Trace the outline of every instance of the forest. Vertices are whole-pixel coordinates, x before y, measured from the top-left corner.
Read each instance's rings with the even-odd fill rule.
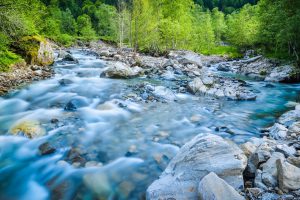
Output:
[[[89,41],[99,39],[115,43],[122,47],[130,47],[142,52],[149,52],[153,54],[160,54],[172,49],[184,49],[206,54],[228,55],[232,57],[239,57],[244,50],[253,49],[266,56],[283,59],[293,60],[299,63],[300,39],[300,1],[295,0],[182,0],[78,0],[0,0],[0,65],[1,71],[8,70],[8,66],[20,59],[13,46],[25,36],[36,36],[48,38],[64,46],[70,46],[77,41]]]

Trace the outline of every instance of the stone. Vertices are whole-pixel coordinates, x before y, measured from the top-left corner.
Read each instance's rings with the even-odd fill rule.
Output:
[[[257,169],[255,174],[254,185],[254,186],[259,188],[265,191],[266,190],[268,190],[267,186],[263,183],[262,175],[262,171],[258,169]]]
[[[291,164],[295,166],[300,168],[300,157],[291,156],[287,158],[287,161]]]
[[[45,129],[42,127],[39,121],[31,120],[26,120],[28,121],[24,121],[17,123],[14,125],[12,127],[8,132],[14,135],[23,135],[31,139],[41,137],[45,135],[46,133]]]
[[[262,180],[265,185],[269,187],[275,187],[279,184],[277,182],[277,178],[278,172],[277,174],[276,160],[280,159],[280,160],[284,161],[285,158],[283,154],[278,152],[274,152],[270,158],[271,159],[268,159],[266,163],[262,164]]]
[[[294,69],[295,67],[291,65],[285,65],[283,66],[275,67],[271,72],[265,79],[265,81],[276,82],[288,82],[293,81],[294,77],[293,76]]]
[[[142,68],[138,67],[130,67],[124,63],[120,62],[115,62],[110,64],[112,65],[108,67],[101,75],[101,77],[115,78],[118,79],[126,79],[133,78],[139,76],[142,72],[143,71]]]
[[[163,100],[172,101],[176,100],[176,96],[173,91],[163,86],[156,86],[153,92],[152,91],[152,95],[159,99]]]
[[[79,61],[69,53],[67,53],[62,60],[62,61],[73,62],[75,63],[79,63]]]
[[[53,64],[54,60],[54,52],[52,48],[52,45],[45,39],[39,36],[35,35],[36,36],[26,36],[22,38],[16,43],[15,47],[18,54],[22,55],[22,56],[25,60],[27,64],[43,66],[47,66]]]
[[[280,144],[276,146],[276,151],[279,152],[283,153],[286,157],[293,156],[296,152],[295,148],[293,146],[289,146],[285,144]]]
[[[244,200],[245,198],[239,194],[236,190],[222,179],[217,176],[214,172],[211,172],[203,178],[199,184],[198,190],[199,198],[201,200]]]
[[[286,138],[288,130],[286,127],[281,124],[277,123],[276,123],[269,129],[270,135],[271,137],[275,139],[282,139]]]
[[[256,95],[246,87],[245,88],[244,83],[240,82],[237,80],[232,79],[224,78],[210,76],[208,77],[198,77],[189,82],[187,86],[187,90],[191,93],[197,95],[208,95],[220,98],[224,98],[224,97],[231,100],[254,100],[256,99]]]
[[[251,194],[251,196],[256,197],[254,198],[258,198],[263,192],[263,190],[259,188],[247,188],[247,192]]]
[[[241,150],[243,151],[245,155],[249,158],[251,154],[252,154],[256,151],[257,147],[256,145],[250,142],[246,142],[246,143],[240,145]]]
[[[237,145],[231,142],[226,140],[219,136],[211,134],[200,134],[182,147],[179,152],[171,161],[159,179],[152,183],[147,190],[147,199],[193,199],[197,199],[197,188],[201,179],[209,173],[212,172],[216,173],[219,177],[223,179],[235,189],[243,189],[243,176],[242,174],[246,166],[247,159],[243,152],[239,149]]]
[[[297,167],[291,164],[286,161],[283,161],[279,159],[276,161],[276,165],[278,170],[278,179],[279,187],[282,191],[287,192],[300,189],[300,168]]]

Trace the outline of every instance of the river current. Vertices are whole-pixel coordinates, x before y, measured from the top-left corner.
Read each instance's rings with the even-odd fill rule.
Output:
[[[0,98],[0,199],[11,200],[78,199],[144,199],[146,188],[159,176],[182,145],[200,133],[208,132],[223,136],[239,144],[246,141],[252,137],[260,137],[261,129],[271,126],[282,113],[292,108],[299,100],[300,84],[290,84],[268,83],[248,79],[244,77],[239,77],[247,82],[257,94],[257,101],[231,101],[204,96],[196,96],[186,93],[177,93],[177,101],[167,102],[134,102],[123,98],[130,94],[133,86],[145,82],[170,88],[174,87],[174,82],[165,80],[152,80],[144,77],[128,80],[121,80],[100,78],[100,74],[106,66],[105,61],[99,59],[94,56],[78,50],[72,50],[73,56],[79,60],[79,64],[68,64],[60,61],[54,64],[55,76],[50,79],[36,82]],[[29,139],[21,135],[11,135],[12,127],[19,123],[27,121],[39,123],[45,132],[45,136],[34,139]]]

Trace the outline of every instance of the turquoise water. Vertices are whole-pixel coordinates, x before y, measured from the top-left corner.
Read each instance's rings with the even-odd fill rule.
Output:
[[[273,87],[266,87],[266,82],[260,82],[241,77],[246,80],[249,86],[258,96],[256,101],[230,101],[204,96],[197,97],[189,94],[177,94],[178,101],[165,103],[157,102],[129,102],[122,97],[132,93],[132,86],[145,82],[174,88],[175,82],[160,80],[151,80],[144,78],[129,80],[116,80],[100,78],[100,74],[106,66],[105,62],[83,52],[74,50],[73,55],[79,59],[79,64],[55,63],[56,75],[51,79],[33,83],[26,87],[0,98],[0,199],[112,199],[143,199],[148,185],[159,176],[171,159],[182,145],[199,133],[210,132],[230,139],[238,143],[244,142],[251,137],[259,137],[260,129],[272,125],[283,112],[293,108],[295,102],[299,102],[300,84],[291,85],[272,83]],[[38,122],[45,131],[46,135],[36,139],[30,140],[22,136],[13,136],[9,133],[14,125],[26,121]],[[39,150],[40,146],[46,143],[52,150],[45,155]],[[74,101],[78,109],[72,110],[69,101]],[[65,110],[66,106],[71,109]]]

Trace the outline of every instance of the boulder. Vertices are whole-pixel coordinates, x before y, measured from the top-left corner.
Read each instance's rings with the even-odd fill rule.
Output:
[[[269,187],[275,187],[278,185],[277,180],[277,172],[276,161],[279,159],[283,161],[284,161],[285,158],[283,154],[278,152],[274,152],[271,157],[267,162],[262,165],[262,172],[263,170],[262,176],[262,180],[265,185]]]
[[[217,176],[214,172],[211,172],[203,178],[199,184],[198,190],[199,198],[201,200],[244,200],[245,198],[239,194],[236,190],[222,179]]]
[[[198,77],[196,78],[188,84],[187,88],[190,93],[198,95],[201,94],[208,95],[221,98],[227,98],[231,100],[255,100],[257,96],[246,87],[245,88],[244,83],[233,79],[228,79],[217,77],[209,76],[211,77]]]
[[[179,152],[171,161],[159,179],[152,183],[147,190],[147,199],[197,199],[197,187],[202,178],[211,172],[215,173],[235,189],[242,189],[244,184],[242,174],[246,166],[247,159],[243,152],[239,149],[237,145],[231,142],[226,140],[219,136],[211,134],[200,134],[182,147]]]
[[[294,79],[297,79],[297,76],[295,71],[295,67],[291,65],[285,65],[283,66],[275,67],[271,72],[265,79],[265,81],[276,82],[290,82],[297,81]],[[295,75],[296,77],[294,77]]]
[[[154,90],[153,92],[152,90],[152,95],[157,98],[160,99],[169,101],[173,101],[176,100],[176,96],[173,92],[173,91],[165,87],[161,86],[156,86]]]
[[[15,47],[18,54],[19,53],[23,57],[28,64],[35,65],[45,66],[53,64],[54,60],[54,53],[51,44],[45,39],[39,36],[27,36],[22,38],[22,39],[18,41]]]
[[[62,61],[71,62],[75,63],[79,63],[78,59],[77,59],[74,57],[69,53],[67,53],[62,59]]]
[[[286,127],[281,124],[277,123],[276,123],[269,129],[270,135],[271,137],[275,139],[282,139],[286,138],[288,130]]]
[[[129,66],[124,63],[120,62],[114,62],[100,75],[102,76],[110,78],[123,79],[133,78],[139,76],[142,72],[143,71],[142,68],[138,67],[133,67],[133,68]]]
[[[278,177],[279,187],[282,191],[286,192],[300,189],[300,168],[297,167],[285,161],[278,159],[276,162],[277,167],[278,171]]]

